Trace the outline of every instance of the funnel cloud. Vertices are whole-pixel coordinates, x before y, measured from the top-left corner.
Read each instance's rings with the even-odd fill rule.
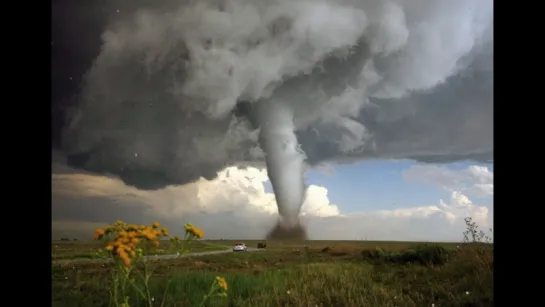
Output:
[[[187,0],[156,3],[124,2],[120,13],[96,21],[88,26],[100,29],[101,41],[83,78],[76,105],[66,114],[67,122],[63,129],[61,146],[72,167],[119,176],[125,183],[141,189],[154,190],[170,185],[194,182],[200,178],[214,179],[218,171],[230,165],[242,167],[266,163],[275,194],[280,216],[278,227],[301,229],[298,217],[305,193],[304,169],[324,163],[348,163],[364,159],[410,159],[426,162],[448,162],[462,160],[491,161],[493,152],[492,113],[492,53],[492,0],[415,0],[411,1],[317,0]],[[104,6],[113,12],[118,4],[114,0]]]
[[[279,214],[282,219],[283,225],[288,228],[294,227],[299,224],[298,218],[304,199],[305,192],[303,163],[304,161],[304,154],[300,149],[295,133],[292,108],[288,105],[277,101],[271,100],[264,103],[260,104],[259,119],[261,130],[260,140],[261,146],[266,153],[266,163],[269,177],[272,183],[276,198]]]

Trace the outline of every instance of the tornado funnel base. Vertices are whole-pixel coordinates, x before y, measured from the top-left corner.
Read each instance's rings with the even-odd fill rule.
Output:
[[[275,226],[268,234],[266,239],[269,240],[307,240],[307,232],[300,223],[294,226],[288,226],[282,225],[279,221]]]

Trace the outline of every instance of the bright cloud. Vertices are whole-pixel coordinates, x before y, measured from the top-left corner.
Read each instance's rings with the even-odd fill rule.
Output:
[[[418,182],[432,185],[451,192],[460,191],[470,196],[479,197],[493,196],[493,172],[485,166],[472,165],[465,169],[459,171],[447,168],[446,166],[440,166],[427,164],[425,165],[416,165],[412,166],[403,173],[403,178],[408,181]]]
[[[249,211],[272,215],[278,213],[274,194],[265,192],[264,183],[269,180],[265,170],[251,167],[240,169],[236,167],[228,167],[218,173],[218,177],[214,180],[201,179],[196,182],[181,186],[169,186],[162,189],[149,191],[137,189],[126,185],[119,179],[93,174],[52,174],[54,196],[75,198],[82,197],[105,197],[124,204],[128,206],[136,204],[147,207],[155,213],[164,217],[181,217],[186,214],[197,213],[216,213],[236,211]],[[306,200],[302,208],[302,213],[307,216],[329,216],[340,215],[337,206],[330,204],[326,188],[312,185],[307,189]]]
[[[53,235],[70,237],[70,228],[75,233],[92,233],[92,229],[119,219],[137,223],[147,223],[157,219],[175,232],[184,222],[192,222],[201,226],[205,231],[208,238],[258,239],[264,237],[276,221],[277,211],[274,194],[266,191],[264,185],[268,180],[266,170],[253,167],[244,168],[228,167],[218,173],[218,177],[213,180],[200,179],[196,182],[180,186],[170,186],[157,190],[141,190],[126,185],[118,178],[89,173],[75,172],[65,165],[54,162],[52,175]],[[464,229],[463,218],[471,215],[479,225],[488,226],[493,223],[486,207],[476,205],[461,191],[452,192],[450,200],[438,200],[438,204],[423,205],[392,210],[380,210],[343,214],[341,209],[329,200],[327,187],[309,185],[301,211],[302,221],[306,226],[312,239],[426,240],[460,240]],[[463,172],[466,177],[458,176],[456,180],[444,180],[443,186],[459,187],[460,178],[467,178],[472,171],[478,179],[487,171],[471,168]],[[478,184],[488,184],[485,179]],[[438,169],[445,173],[450,170]]]
[[[474,205],[470,199],[465,195],[460,192],[456,191],[452,193],[451,198],[449,203],[444,202],[441,198],[440,204],[442,208],[448,215],[448,220],[452,223],[456,222],[458,219],[462,219],[466,217],[472,217],[475,222],[482,227],[486,227],[491,226],[492,221],[489,215],[489,211],[487,207]]]

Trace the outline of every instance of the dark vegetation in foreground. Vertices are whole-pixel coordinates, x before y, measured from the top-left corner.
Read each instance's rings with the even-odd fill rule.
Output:
[[[128,271],[131,279],[144,272],[152,272],[150,279],[145,278],[146,295],[140,295],[131,288],[126,292],[125,303],[114,304],[110,299],[113,289],[118,289],[112,283],[120,280],[111,277],[118,273],[113,263],[91,262],[52,264],[52,306],[66,307],[81,306],[129,306],[164,306],[270,306],[493,306],[493,243],[470,219],[465,219],[468,229],[464,234],[464,244],[441,244],[398,242],[287,241],[268,241],[266,250],[256,252],[236,253],[140,262],[136,262],[134,268]],[[211,290],[221,288],[227,291],[217,295],[211,295]],[[213,242],[201,242],[197,246],[221,246]],[[224,248],[229,243],[220,240]],[[217,288],[210,287],[212,280]],[[255,240],[249,246],[258,244]]]
[[[401,250],[369,249],[361,249],[355,244],[342,243],[330,244],[329,248],[312,246],[312,240],[301,244],[293,243],[286,247],[261,252],[237,253],[159,261],[153,262],[153,275],[151,285],[155,302],[163,301],[165,306],[197,306],[207,291],[211,280],[218,275],[224,276],[229,285],[228,297],[209,300],[206,306],[433,306],[493,306],[493,271],[492,244],[467,244],[449,247],[432,244],[418,244]],[[53,266],[53,306],[109,306],[108,296],[110,268],[109,264],[86,263],[77,265]],[[144,306],[145,302],[135,300],[132,306]],[[171,280],[166,293],[167,278]]]

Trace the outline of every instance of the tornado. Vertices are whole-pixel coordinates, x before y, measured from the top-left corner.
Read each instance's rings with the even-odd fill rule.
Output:
[[[54,114],[67,114],[56,126],[55,138],[70,167],[116,177],[132,188],[150,191],[215,179],[227,165],[261,165],[264,159],[253,150],[259,145],[266,154],[266,162],[278,205],[279,222],[269,234],[271,238],[302,238],[306,236],[298,217],[306,193],[302,170],[326,162],[331,165],[374,159],[405,159],[423,162],[489,161],[493,159],[493,0],[380,1],[344,0],[179,1],[87,1],[90,5],[65,7],[69,1],[52,1],[55,25],[52,67],[59,78],[55,83],[63,90],[70,75],[75,96],[73,103],[57,103]],[[246,189],[226,199],[225,205],[246,199]],[[66,25],[86,31],[84,35],[63,30]],[[184,209],[165,205],[173,210],[173,218]],[[195,201],[197,212],[207,206]],[[260,141],[254,138],[259,127]]]
[[[279,215],[279,220],[277,224],[268,235],[268,239],[306,239],[306,232],[299,221],[299,215],[305,194],[304,169],[305,154],[300,148],[295,132],[293,108],[289,104],[275,100],[262,101],[258,106],[258,116],[260,127],[260,134],[259,138],[260,144],[266,155],[266,162],[268,173],[276,198]]]

